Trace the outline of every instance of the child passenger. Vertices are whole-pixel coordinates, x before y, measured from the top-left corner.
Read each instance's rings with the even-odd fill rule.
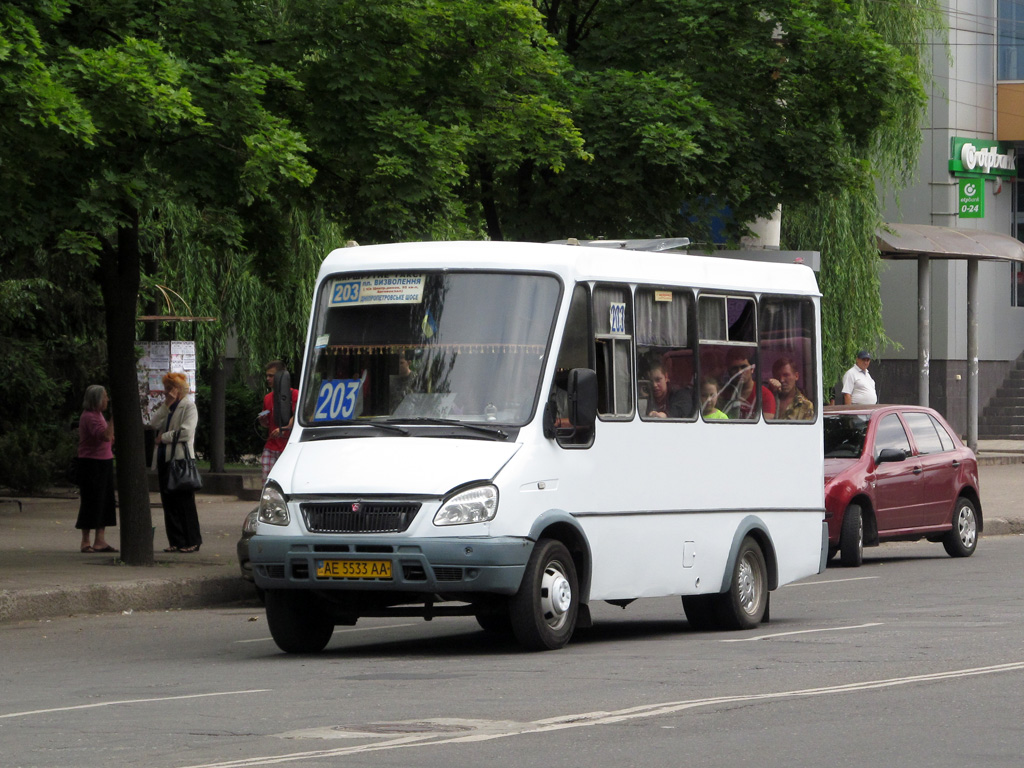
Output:
[[[705,419],[727,419],[728,417],[725,413],[717,408],[717,401],[719,393],[719,389],[717,381],[712,377],[705,377],[701,383],[701,406],[702,414]]]

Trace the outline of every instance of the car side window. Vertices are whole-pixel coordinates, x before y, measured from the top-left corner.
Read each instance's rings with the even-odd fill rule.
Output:
[[[912,432],[919,454],[930,454],[943,452],[943,447],[930,415],[923,413],[904,413],[904,417]]]
[[[929,415],[938,435],[944,451],[950,451],[955,450],[955,442],[949,434],[945,427],[939,422],[933,416]]]
[[[881,419],[876,430],[875,438],[874,454],[876,458],[880,451],[886,448],[894,448],[904,451],[905,455],[910,455],[911,451],[910,443],[899,417],[892,412]]]

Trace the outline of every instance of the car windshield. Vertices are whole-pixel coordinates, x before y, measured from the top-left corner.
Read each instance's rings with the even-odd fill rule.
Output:
[[[840,414],[838,415],[825,415],[823,423],[824,429],[824,458],[860,458],[863,449],[870,416],[860,414]]]
[[[342,425],[356,423],[467,423],[526,424],[534,411],[560,293],[560,282],[550,275],[452,272],[346,274],[324,281],[317,301],[299,418],[303,426]]]

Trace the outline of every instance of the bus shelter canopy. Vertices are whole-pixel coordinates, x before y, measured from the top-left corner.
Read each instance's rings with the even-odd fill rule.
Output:
[[[879,251],[883,259],[915,259],[921,256],[927,256],[936,259],[999,260],[1024,262],[1024,242],[1008,235],[982,230],[902,223],[888,223],[876,232]]]

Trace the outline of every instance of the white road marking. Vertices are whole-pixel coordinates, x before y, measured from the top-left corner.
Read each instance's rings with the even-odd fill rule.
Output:
[[[341,629],[336,629],[334,634],[376,630],[382,630],[405,627],[416,626],[417,622],[393,625],[366,627],[356,627]],[[272,637],[261,638],[233,641],[237,644],[241,644],[272,641]]]
[[[848,630],[859,629],[883,625],[879,622],[848,626],[823,628],[777,633],[752,637],[720,640],[720,642],[729,643],[748,642],[804,634]]]
[[[942,681],[975,676],[1024,670],[1024,661],[1005,664],[815,688],[766,693],[718,697],[638,706],[610,712],[601,711],[561,716],[517,724],[501,723],[495,729],[455,736],[447,736],[429,733],[405,735],[382,742],[329,749],[260,756],[220,762],[191,765],[182,768],[245,768],[294,762],[315,758],[336,757],[410,747],[473,743],[520,735],[610,724],[639,719],[663,716],[698,708],[748,702],[772,701],[884,689],[904,685]]]
[[[95,708],[119,705],[160,702],[209,697],[267,692],[271,689],[253,689],[249,690],[231,691],[154,698],[121,700],[53,708],[4,714],[0,715],[0,719],[28,716],[32,715]]]
[[[843,578],[826,580],[809,582],[795,582],[784,585],[783,588],[814,586],[827,585],[831,584],[849,582],[854,581],[879,579],[881,577],[875,576],[863,576],[859,577]]]

